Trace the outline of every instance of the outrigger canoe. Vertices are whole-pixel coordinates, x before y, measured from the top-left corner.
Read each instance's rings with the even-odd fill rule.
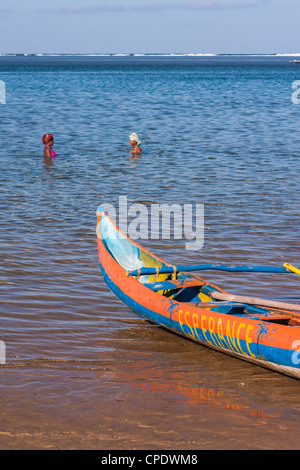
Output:
[[[109,289],[125,304],[142,317],[186,338],[213,349],[295,378],[300,379],[300,304],[284,304],[261,299],[233,297],[216,286],[206,281],[186,268],[177,269],[151,253],[121,232],[101,206],[99,206],[97,212],[97,237],[100,266],[105,281]]]

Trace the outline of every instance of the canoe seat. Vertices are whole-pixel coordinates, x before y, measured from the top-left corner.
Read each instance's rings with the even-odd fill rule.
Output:
[[[155,292],[162,290],[166,290],[179,289],[190,287],[201,287],[206,284],[201,280],[195,279],[189,278],[191,279],[186,279],[170,280],[158,282],[144,283],[143,285]]]
[[[239,309],[248,307],[248,304],[246,304],[235,302],[228,302],[224,301],[220,302],[212,301],[210,302],[193,302],[189,303],[191,306],[203,308],[213,308],[224,307],[235,308],[239,308]]]
[[[260,320],[262,321],[271,322],[278,322],[282,321],[289,322],[292,318],[293,320],[293,315],[285,314],[279,314],[271,313],[269,314],[264,316],[260,316]]]

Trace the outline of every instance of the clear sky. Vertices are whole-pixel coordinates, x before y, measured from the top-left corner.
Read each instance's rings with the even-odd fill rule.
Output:
[[[0,0],[0,53],[170,53],[174,52],[183,53],[300,53],[300,0],[50,0]]]

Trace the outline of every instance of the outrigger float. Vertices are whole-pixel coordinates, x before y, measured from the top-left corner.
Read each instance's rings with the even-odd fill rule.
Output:
[[[100,205],[97,211],[97,232],[98,250],[101,270],[105,281],[110,290],[125,304],[132,309],[140,316],[200,344],[300,380],[300,304],[293,304],[241,296],[231,295],[193,273],[197,270],[216,270],[238,272],[294,273],[300,274],[300,269],[287,264],[277,268],[261,266],[257,267],[216,265],[184,266],[171,266],[123,234]]]

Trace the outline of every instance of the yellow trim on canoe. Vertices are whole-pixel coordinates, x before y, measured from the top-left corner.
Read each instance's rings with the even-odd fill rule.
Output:
[[[299,275],[300,275],[300,269],[297,268],[287,263],[283,263],[285,264],[283,266],[290,271],[295,273]]]

